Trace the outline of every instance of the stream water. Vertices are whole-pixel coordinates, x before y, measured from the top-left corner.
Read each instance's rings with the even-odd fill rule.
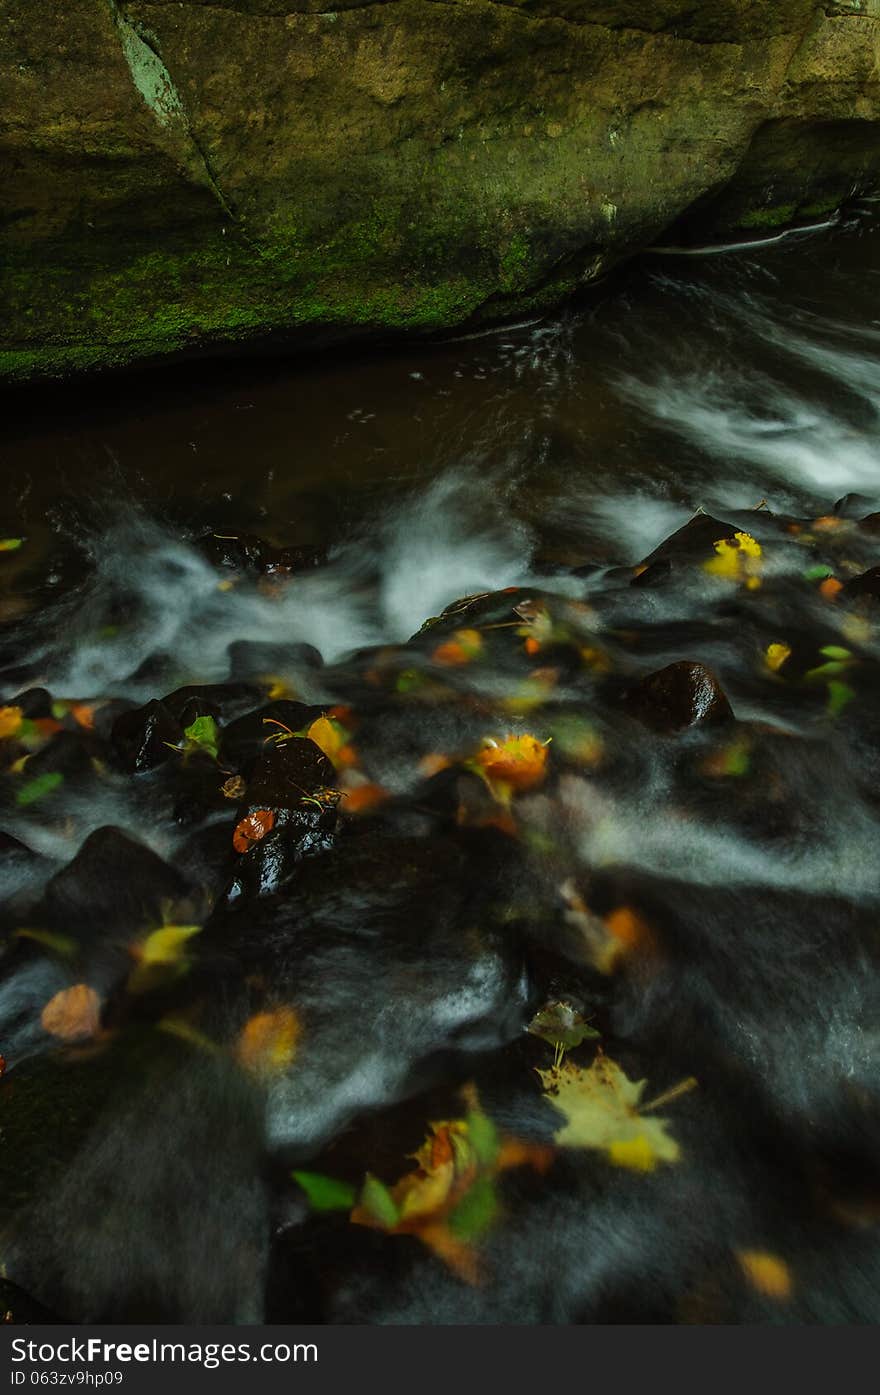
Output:
[[[389,353],[210,363],[11,395],[4,409],[0,623],[0,957],[0,1222],[6,1308],[94,1320],[397,1322],[876,1322],[880,1316],[880,1039],[878,989],[880,651],[880,224],[866,204],[824,229],[725,254],[659,249],[559,317]]]

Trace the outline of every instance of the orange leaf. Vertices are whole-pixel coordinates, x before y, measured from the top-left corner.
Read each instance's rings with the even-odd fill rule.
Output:
[[[270,810],[256,810],[245,816],[237,825],[233,834],[233,848],[240,853],[246,853],[257,842],[264,838],[275,825],[275,813]]]
[[[44,1031],[67,1042],[95,1036],[100,1026],[100,999],[95,990],[85,984],[78,984],[60,991],[44,1006],[41,1016],[41,1021]]]
[[[843,584],[837,578],[830,576],[823,580],[818,588],[821,595],[829,600],[833,600],[843,588]]]
[[[509,735],[502,743],[487,744],[477,756],[477,763],[490,780],[500,782],[515,791],[524,791],[534,787],[542,782],[546,773],[547,747],[533,736],[527,734],[520,736]]]
[[[17,706],[5,706],[0,708],[0,739],[15,735],[22,725],[23,717],[22,709]]]
[[[83,703],[72,703],[70,706],[70,712],[77,724],[85,729],[90,730],[94,730],[94,718],[95,714],[94,709],[91,705]]]
[[[344,795],[345,803],[344,807],[346,812],[353,815],[361,814],[373,808],[387,800],[389,796],[387,791],[379,785],[374,783],[365,783],[347,791]]]
[[[650,928],[642,918],[630,907],[624,906],[615,909],[605,919],[605,925],[612,936],[626,949],[631,949],[645,943],[651,936]]]
[[[292,1007],[286,1006],[259,1013],[250,1018],[240,1033],[236,1048],[237,1059],[244,1068],[258,1075],[272,1075],[284,1070],[291,1064],[295,1056],[302,1029],[299,1018]]]

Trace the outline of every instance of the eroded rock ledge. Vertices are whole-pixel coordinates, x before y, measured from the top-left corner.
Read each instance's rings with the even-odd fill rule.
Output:
[[[880,0],[815,5],[806,0],[660,0],[650,6],[617,0],[338,0],[332,11],[302,0],[68,0],[62,24],[51,0],[35,0],[0,15],[5,95],[0,122],[4,198],[1,368],[7,376],[52,374],[273,334],[315,338],[394,330],[425,332],[545,307],[598,277],[693,208],[717,230],[768,226],[821,212],[880,181]]]

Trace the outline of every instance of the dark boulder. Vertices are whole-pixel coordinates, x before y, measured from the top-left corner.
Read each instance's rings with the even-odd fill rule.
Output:
[[[733,712],[715,674],[702,664],[690,661],[679,661],[644,677],[627,693],[624,702],[626,711],[643,724],[660,733],[671,733],[695,726],[733,720]]]
[[[124,712],[114,720],[111,732],[111,741],[118,763],[123,769],[135,773],[151,769],[164,762],[183,741],[183,729],[161,701],[154,699],[143,706]]]
[[[254,762],[267,750],[272,736],[304,730],[324,709],[281,698],[232,721],[222,730],[220,738],[220,761],[224,768],[230,767],[245,775],[249,774]]]
[[[874,603],[880,600],[880,566],[876,566],[849,581],[844,586],[842,596],[848,600],[863,601]]]
[[[334,767],[322,750],[311,739],[300,737],[293,737],[266,746],[256,762],[248,783],[248,801],[250,805],[267,809],[294,808],[300,804],[303,798],[333,786],[335,779]]]
[[[191,888],[188,880],[150,849],[115,827],[106,826],[91,833],[70,863],[52,877],[46,888],[41,910],[46,922],[62,931],[82,936],[124,935],[161,925],[168,907],[187,898]]]

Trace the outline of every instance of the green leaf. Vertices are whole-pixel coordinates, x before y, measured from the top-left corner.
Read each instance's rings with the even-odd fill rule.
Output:
[[[497,1131],[493,1122],[488,1116],[480,1111],[469,1113],[466,1120],[468,1127],[468,1139],[480,1164],[484,1166],[491,1166],[497,1157],[499,1149],[499,1143]]]
[[[76,941],[67,936],[40,929],[21,928],[15,931],[15,938],[28,939],[40,944],[53,951],[64,956],[70,956],[74,954],[77,948]]]
[[[25,784],[16,794],[16,804],[20,807],[25,807],[41,799],[59,787],[63,782],[64,776],[58,772],[48,772],[34,778]]]
[[[819,581],[827,578],[833,575],[833,569],[829,566],[822,564],[818,564],[804,571],[802,575],[804,580],[809,581]]]
[[[846,660],[852,657],[851,651],[838,645],[828,645],[821,648],[819,652],[826,658],[834,660]]]
[[[10,552],[18,550],[24,542],[24,538],[6,538],[0,540],[0,552]]]
[[[393,1229],[398,1223],[400,1216],[399,1210],[388,1188],[378,1178],[367,1172],[360,1196],[360,1205],[375,1222],[384,1229]]]
[[[448,1223],[449,1228],[458,1239],[467,1242],[477,1239],[491,1226],[498,1214],[499,1207],[495,1187],[491,1178],[485,1177],[476,1180],[449,1216]]]
[[[191,743],[207,751],[215,760],[218,756],[219,738],[217,726],[214,718],[210,716],[200,716],[195,719],[191,725],[184,730],[184,734]]]
[[[853,689],[843,682],[837,680],[833,680],[828,683],[828,690],[829,698],[826,710],[829,716],[834,717],[840,714],[849,703],[856,695]]]
[[[337,1210],[351,1210],[356,1200],[356,1189],[345,1182],[316,1173],[305,1171],[292,1171],[292,1177],[305,1192],[313,1210],[321,1212]]]

